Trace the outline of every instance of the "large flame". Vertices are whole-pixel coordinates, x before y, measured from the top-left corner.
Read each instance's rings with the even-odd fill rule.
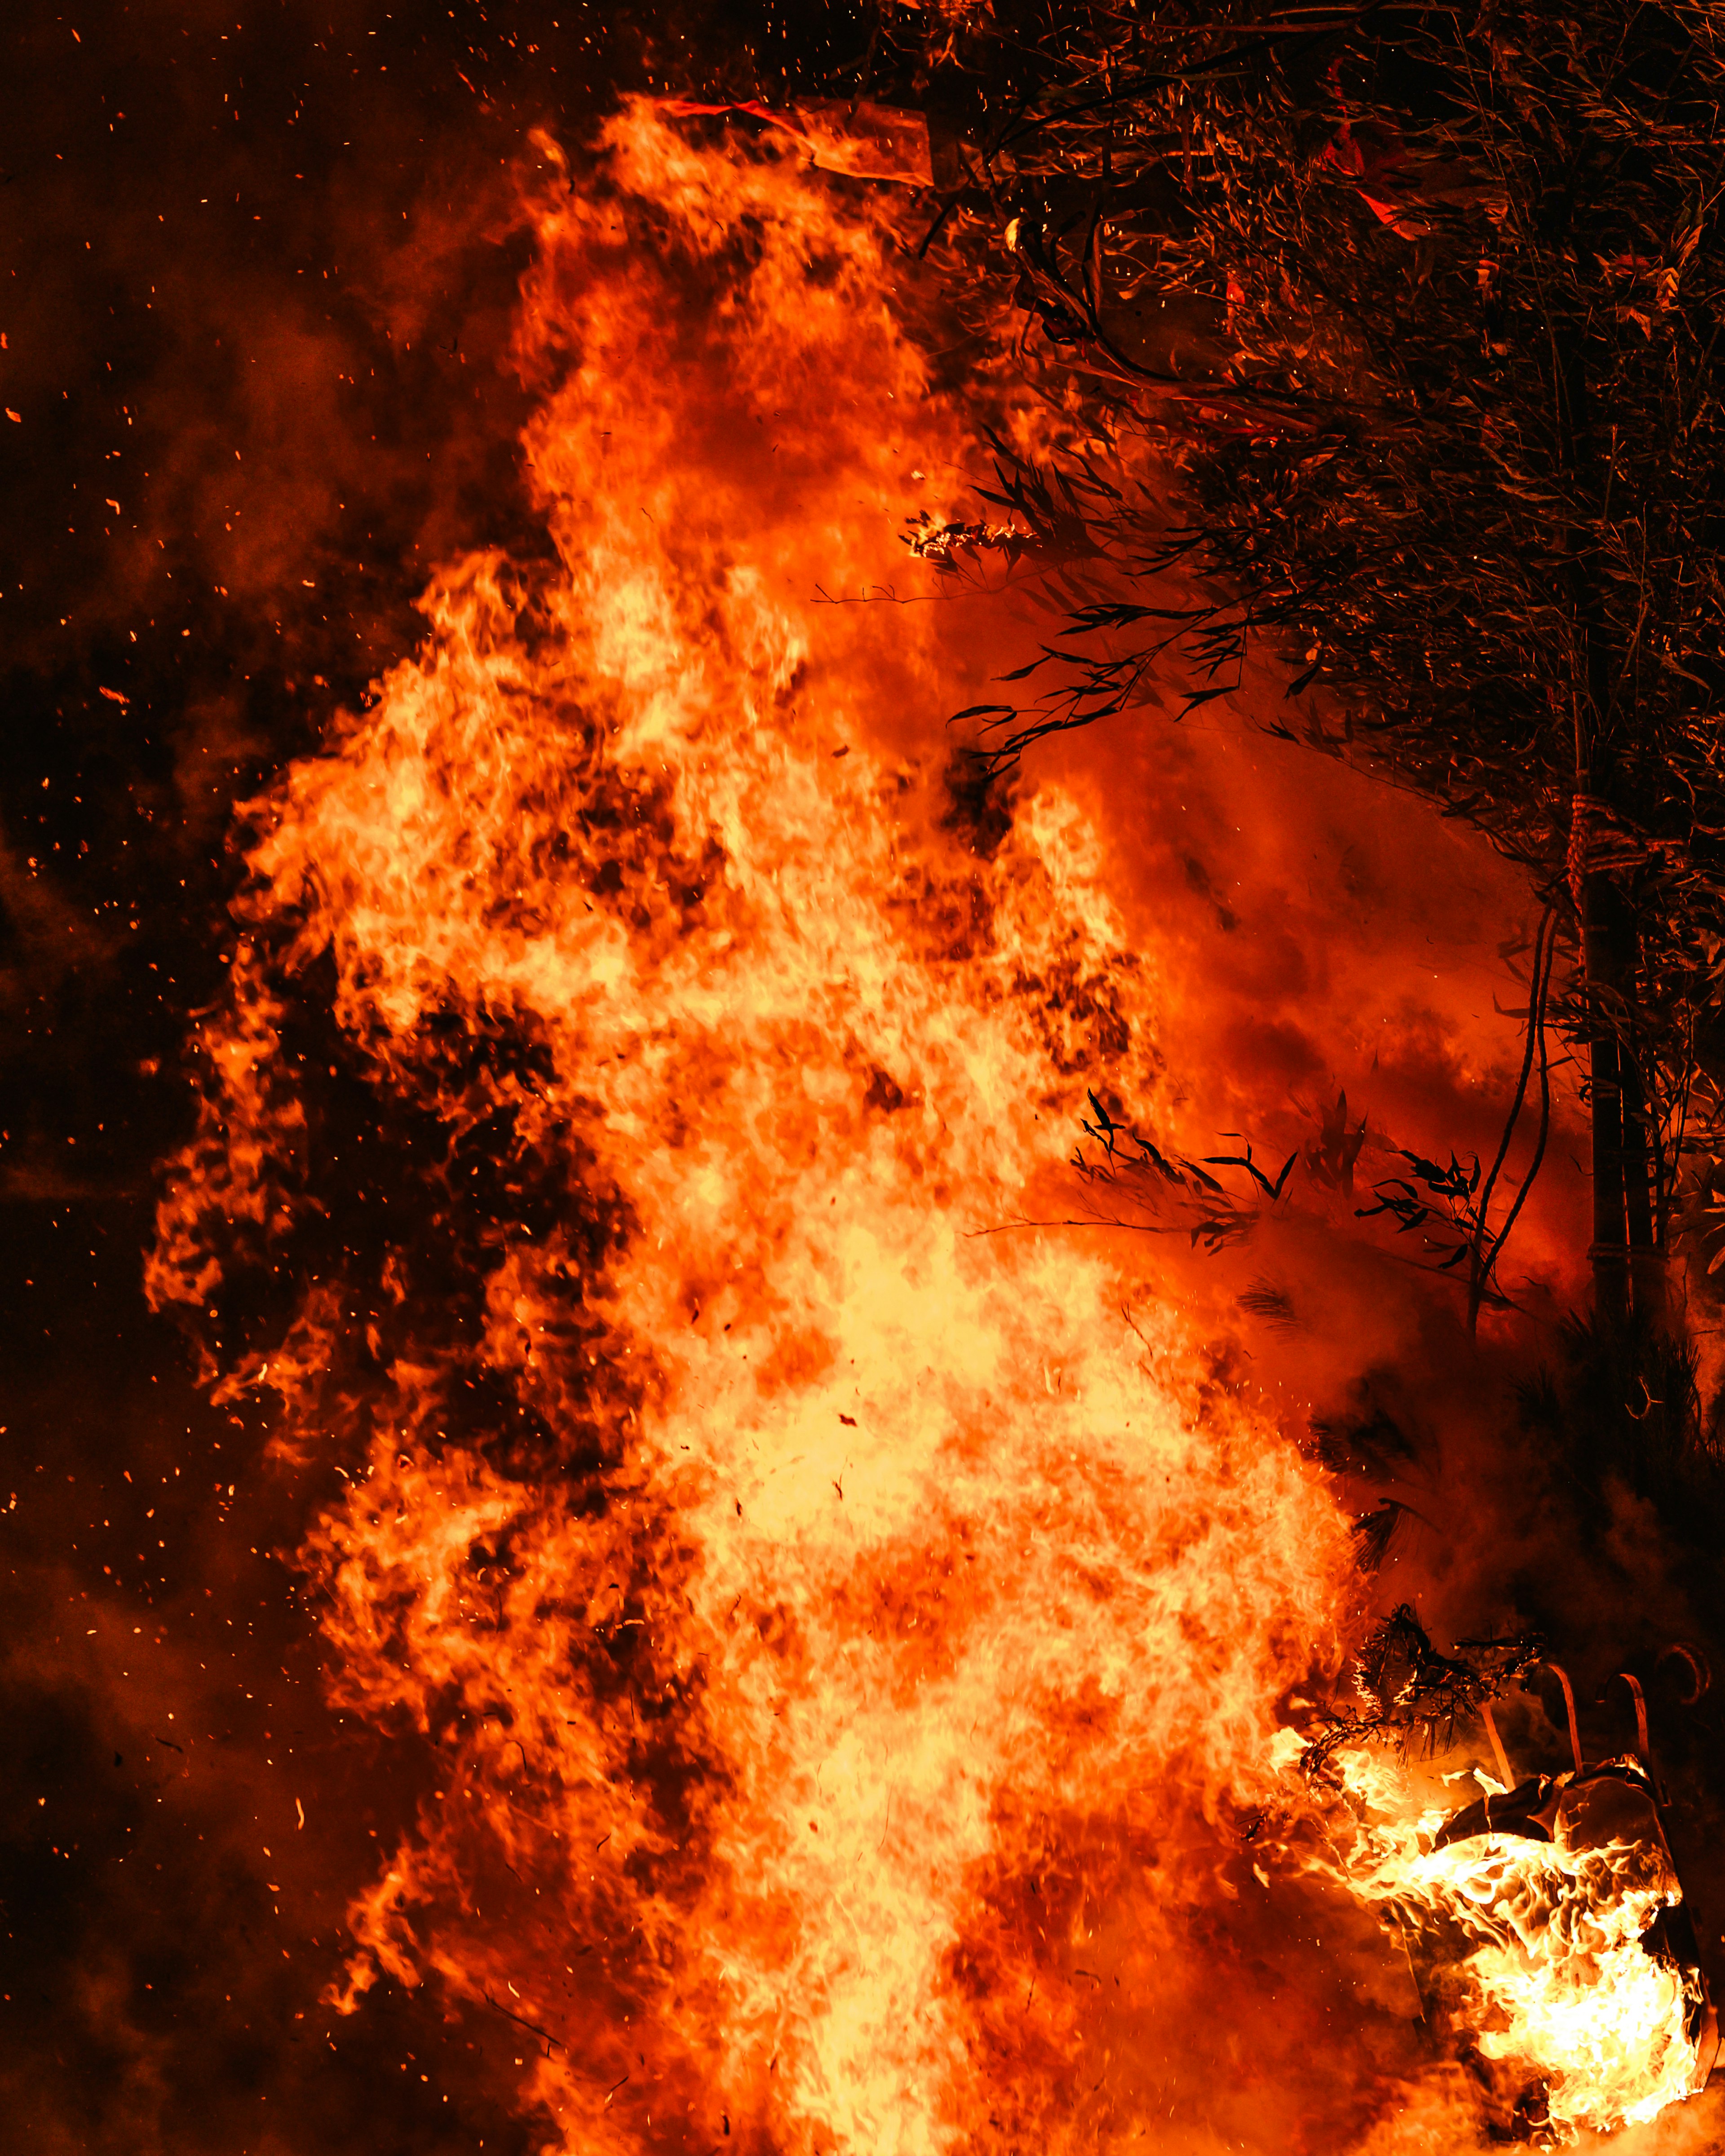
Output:
[[[560,2148],[1112,2147],[1147,2131],[1148,2028],[1199,2029],[1218,2010],[1194,1917],[1236,1895],[1230,1820],[1271,1787],[1279,1702],[1333,1646],[1350,1599],[1346,1526],[1322,1483],[1168,1311],[1137,1300],[1122,1240],[1017,1226],[1064,1156],[1088,1086],[1169,1111],[1168,991],[1116,917],[1085,808],[1051,783],[966,821],[941,782],[952,610],[820,603],[880,580],[896,524],[968,442],[883,298],[897,273],[883,230],[781,151],[701,153],[638,107],[613,126],[590,185],[547,179],[521,345],[544,401],[526,448],[557,560],[467,559],[434,582],[424,648],[254,808],[254,885],[228,1005],[206,1022],[203,1119],[162,1206],[152,1292],[210,1309],[220,1387],[277,1394],[282,1446],[347,1478],[300,1555],[321,1599],[336,1697],[379,1721],[409,1717],[434,1748],[438,1784],[352,1919],[359,1943],[338,2010],[360,2012],[374,1983],[439,1981],[521,2026],[524,2088]],[[306,1014],[323,1009],[394,1150],[396,1183],[371,1183],[362,1132],[332,1158]],[[1281,2117],[1199,2075],[1179,2093],[1184,2147],[1285,2146]],[[316,1269],[295,1239],[326,1215],[349,1222]]]

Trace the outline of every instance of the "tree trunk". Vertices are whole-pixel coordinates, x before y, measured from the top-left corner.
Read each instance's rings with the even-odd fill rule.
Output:
[[[1657,1329],[1666,1317],[1666,1269],[1654,1219],[1652,1183],[1654,1137],[1650,1127],[1647,1098],[1636,1052],[1637,943],[1632,919],[1620,894],[1594,872],[1584,879],[1583,947],[1589,1007],[1594,1189],[1593,1263],[1598,1314],[1602,1326],[1620,1330],[1631,1317]]]
[[[1589,1008],[1593,1195],[1593,1239],[1590,1250],[1598,1317],[1602,1328],[1622,1331],[1629,1317],[1630,1288],[1629,1239],[1625,1185],[1624,1102],[1618,1033],[1610,1009],[1618,987],[1616,939],[1612,933],[1612,894],[1597,874],[1587,875],[1584,892],[1582,944]]]
[[[1665,1250],[1655,1221],[1652,1185],[1656,1138],[1651,1128],[1645,1091],[1631,1034],[1619,1045],[1623,1126],[1623,1168],[1630,1258],[1631,1302],[1636,1318],[1646,1327],[1662,1332],[1667,1321],[1667,1271]],[[1629,1014],[1632,1025],[1635,1010],[1632,1001]]]

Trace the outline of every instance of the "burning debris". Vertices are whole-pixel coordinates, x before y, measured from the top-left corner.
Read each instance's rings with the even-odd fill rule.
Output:
[[[993,523],[979,520],[942,521],[925,510],[908,521],[903,541],[914,557],[941,570],[952,571],[968,560],[986,554],[1000,555],[1009,563],[1017,562],[1032,542],[1029,531],[1015,523]]]
[[[1666,1836],[1640,1681],[1621,1672],[1636,1712],[1638,1749],[1586,1766],[1569,1678],[1535,1637],[1461,1643],[1450,1656],[1436,1651],[1412,1610],[1403,1607],[1374,1635],[1356,1671],[1364,1712],[1329,1715],[1312,1740],[1282,1740],[1323,1798],[1324,1854],[1307,1857],[1382,1915],[1404,1947],[1431,2041],[1466,2069],[1482,2092],[1497,2138],[1549,2143],[1646,2121],[1705,2087],[1718,2051],[1719,2031],[1696,1931]],[[1565,1706],[1574,1766],[1517,1779],[1497,1729],[1491,1703],[1543,1666],[1558,1682]],[[1477,1722],[1490,1741],[1497,1775],[1476,1766],[1440,1774],[1443,1784],[1471,1779],[1484,1794],[1457,1809],[1420,1800],[1455,1750],[1458,1722]]]
[[[1717,2028],[1686,1906],[1645,1768],[1630,1758],[1493,1791],[1450,1818],[1435,1810],[1407,1820],[1403,1791],[1351,1761],[1343,1774],[1360,1822],[1343,1868],[1349,1889],[1381,1908],[1402,1934],[1432,2032],[1476,2075],[1498,2129],[1510,2138],[1565,2138],[1645,2121],[1705,2086],[1718,2047]]]

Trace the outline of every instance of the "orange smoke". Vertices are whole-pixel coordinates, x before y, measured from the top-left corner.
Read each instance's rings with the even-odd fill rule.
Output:
[[[432,584],[424,647],[262,802],[230,1002],[206,1022],[203,1119],[162,1205],[154,1298],[220,1308],[218,1390],[276,1394],[281,1447],[344,1478],[305,1546],[339,1703],[422,1731],[439,1764],[416,1823],[350,1916],[357,1945],[336,2012],[360,2012],[373,1984],[439,1982],[519,2025],[523,2090],[555,2149],[1088,2148],[1334,2145],[1364,2129],[1408,2064],[1384,2035],[1374,2062],[1321,2068],[1256,1948],[1229,1938],[1289,1691],[1335,1661],[1355,1598],[1345,1520],[1230,1362],[1139,1291],[1124,1237],[1034,1229],[1093,1085],[1178,1122],[1178,996],[1117,911],[1092,790],[1045,781],[984,829],[955,811],[941,770],[955,633],[951,608],[822,604],[905,571],[893,527],[973,445],[886,300],[899,272],[885,229],[769,143],[746,161],[700,151],[635,107],[576,191],[547,145],[521,363],[543,399],[526,446],[556,562],[469,557]],[[295,1274],[293,1236],[356,1189],[367,1163],[326,1156],[295,1014],[322,1003],[382,1116],[429,1134],[421,1229],[368,1222],[382,1261]],[[474,1322],[439,1300],[437,1243],[480,1218]],[[224,1300],[246,1267],[277,1279],[275,1315],[243,1338]],[[1368,1959],[1369,1923],[1325,1914]]]

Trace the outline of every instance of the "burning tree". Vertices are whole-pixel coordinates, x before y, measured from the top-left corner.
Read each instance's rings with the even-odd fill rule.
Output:
[[[945,25],[917,93],[949,130],[937,234],[963,306],[1026,315],[1025,336],[1122,456],[1002,460],[996,501],[1063,563],[1054,588],[1065,619],[1034,668],[1033,702],[986,712],[1004,757],[1040,734],[1117,714],[1175,664],[1187,708],[1233,689],[1255,649],[1293,674],[1282,732],[1362,762],[1475,824],[1526,871],[1545,911],[1532,963],[1519,1111],[1537,1068],[1541,1159],[1551,1102],[1547,1022],[1580,1051],[1591,1120],[1596,1311],[1607,1340],[1662,1335],[1673,1239],[1712,1224],[1722,1128],[1717,987],[1725,960],[1725,746],[1722,746],[1720,326],[1725,282],[1725,9],[1712,4],[1486,5],[1474,16],[1410,4],[1281,12],[1261,5],[1137,7],[996,8]],[[1481,1239],[1474,1306],[1521,1200]]]

